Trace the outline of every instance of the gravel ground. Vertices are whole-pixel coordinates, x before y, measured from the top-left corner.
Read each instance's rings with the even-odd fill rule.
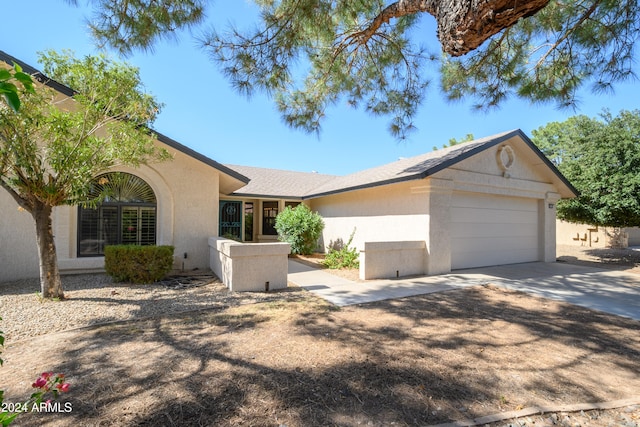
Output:
[[[68,275],[62,277],[65,298],[64,302],[44,300],[39,297],[39,279],[32,279],[0,283],[0,327],[9,343],[40,335],[99,324],[143,318],[150,318],[162,315],[202,309],[221,309],[237,305],[277,299],[295,299],[303,296],[304,292],[298,288],[289,288],[280,291],[231,293],[213,274],[204,272],[193,275],[174,276],[167,280],[153,284],[138,285],[115,283],[105,274]],[[25,321],[37,317],[37,322]]]
[[[640,426],[640,405],[634,405],[613,410],[596,410],[573,412],[563,412],[531,416],[489,424],[485,427],[588,427],[592,426],[621,427],[636,427]]]
[[[231,293],[210,273],[200,273],[189,276],[180,276],[164,282],[151,285],[134,285],[113,283],[109,277],[103,274],[63,276],[66,299],[64,302],[46,301],[38,297],[39,281],[35,279],[0,284],[0,327],[12,346],[26,349],[23,358],[30,354],[28,338],[71,329],[106,323],[158,317],[193,310],[216,310],[244,304],[278,300],[296,300],[309,298],[309,293],[291,286],[285,290],[266,293]],[[523,427],[557,426],[568,427],[608,427],[613,426],[640,427],[640,407],[636,405],[614,410],[555,413],[536,415],[492,423],[490,427]],[[584,257],[573,249],[568,256],[578,255],[579,260]]]

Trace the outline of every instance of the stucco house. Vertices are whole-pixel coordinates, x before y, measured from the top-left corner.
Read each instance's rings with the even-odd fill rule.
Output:
[[[355,228],[353,245],[360,250],[365,249],[365,242],[424,241],[427,255],[424,267],[424,274],[439,274],[462,268],[536,261],[555,262],[555,204],[562,198],[574,197],[577,192],[522,131],[515,130],[420,155],[341,177],[282,171],[231,165],[227,166],[250,179],[248,184],[230,194],[221,195],[221,199],[259,207],[260,225],[256,240],[267,239],[268,218],[276,214],[270,210],[282,209],[288,204],[303,202],[322,215],[326,224],[320,245],[325,246],[340,240],[346,241]]]
[[[97,210],[68,205],[54,210],[54,231],[61,272],[68,273],[100,270],[103,266],[103,247],[112,243],[167,244],[175,246],[175,267],[181,269],[210,268],[208,237],[224,236],[247,243],[274,242],[277,238],[274,226],[275,216],[286,207],[304,203],[324,217],[325,227],[318,249],[346,240],[354,233],[353,245],[359,250],[373,253],[380,248],[419,251],[419,265],[401,270],[401,274],[440,274],[463,268],[535,261],[555,262],[555,204],[560,198],[575,197],[576,191],[521,130],[507,132],[405,159],[345,176],[337,176],[235,165],[223,165],[157,132],[157,144],[173,153],[174,161],[138,167],[112,170],[105,181],[122,189],[120,198],[103,203]],[[34,226],[28,213],[19,211],[16,203],[4,190],[0,193],[0,282],[38,276],[38,265]],[[37,70],[0,51],[0,61],[20,63],[27,72],[35,74]],[[70,97],[71,89],[42,78],[49,85]]]

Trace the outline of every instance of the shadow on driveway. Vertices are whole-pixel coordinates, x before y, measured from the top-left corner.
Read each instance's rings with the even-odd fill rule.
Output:
[[[487,284],[491,284],[513,290],[520,291],[638,320],[640,320],[640,276],[629,272],[559,263],[546,263],[538,262],[459,270],[443,275],[414,277],[389,280],[373,280],[362,282],[353,282],[318,269],[311,268],[290,260],[289,280],[338,306],[352,305],[424,294]]]

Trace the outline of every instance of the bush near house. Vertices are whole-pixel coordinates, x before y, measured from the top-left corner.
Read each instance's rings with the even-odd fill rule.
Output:
[[[291,244],[291,254],[296,254],[309,255],[316,249],[318,240],[324,227],[324,222],[321,216],[316,212],[312,212],[305,204],[300,204],[294,208],[288,207],[276,217],[275,229],[278,232],[279,240]]]
[[[355,268],[359,268],[359,254],[356,248],[350,246],[351,244],[356,230],[354,229],[347,243],[343,244],[341,238],[339,242],[333,242],[327,247],[328,251],[323,262],[324,265],[330,269]]]
[[[172,270],[174,246],[165,245],[161,246],[114,245],[105,247],[105,270],[115,281],[119,282],[142,283],[152,283],[165,277]]]

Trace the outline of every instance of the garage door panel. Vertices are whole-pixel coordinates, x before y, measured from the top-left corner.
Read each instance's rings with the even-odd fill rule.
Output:
[[[538,237],[537,231],[525,225],[513,224],[509,227],[504,224],[474,224],[467,223],[463,224],[455,224],[455,231],[452,229],[452,240],[456,240],[459,239],[463,241],[478,238],[491,238],[504,236],[508,238],[515,237],[523,237],[532,236],[536,238]]]
[[[503,237],[504,238],[493,237],[477,239],[460,239],[452,240],[452,251],[463,252],[494,251],[500,251],[504,252],[512,250],[520,250],[537,249],[537,245],[538,235],[521,237],[516,239]]]
[[[490,252],[485,249],[484,251],[460,253],[456,258],[456,265],[452,265],[452,269],[471,268],[495,265],[512,264],[524,262],[530,262],[522,260],[536,260],[538,256],[537,250],[528,249]]]
[[[485,209],[488,208],[492,208],[500,210],[531,210],[534,199],[517,198],[502,196],[496,196],[477,194],[466,193],[463,197],[452,200],[452,207],[477,208]],[[487,206],[487,199],[491,199],[491,205]]]
[[[535,211],[513,210],[503,210],[492,208],[472,208],[454,207],[451,212],[452,222],[457,223],[513,223],[530,224],[538,220],[537,208]]]
[[[536,261],[539,259],[539,227],[538,200],[530,199],[462,193],[456,193],[452,199],[451,218],[451,260],[453,269]]]

